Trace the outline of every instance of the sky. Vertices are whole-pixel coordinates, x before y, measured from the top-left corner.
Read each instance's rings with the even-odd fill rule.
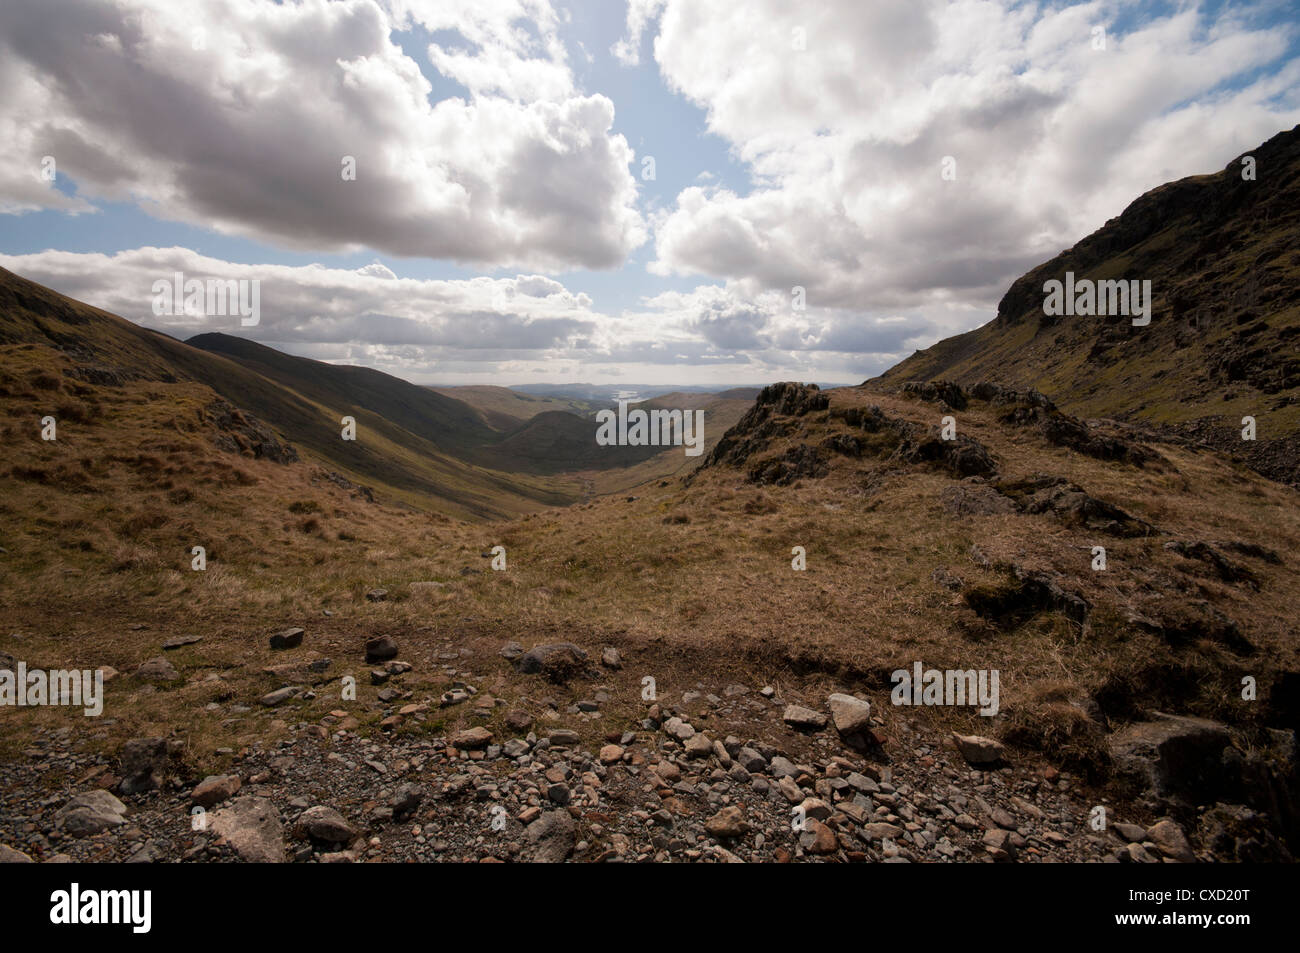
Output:
[[[212,330],[244,336],[299,356],[372,367],[419,383],[520,385],[569,382],[733,386],[784,380],[858,383],[940,339],[987,323],[1012,280],[1094,231],[1145,191],[1173,178],[1215,171],[1300,119],[1300,20],[1293,0],[1209,3],[782,0],[181,0],[3,0],[0,20],[0,267],[181,339]],[[247,327],[236,313],[157,313],[155,283],[182,277],[257,282],[259,323]]]

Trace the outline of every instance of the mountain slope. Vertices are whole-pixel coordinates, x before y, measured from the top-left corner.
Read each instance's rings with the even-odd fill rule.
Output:
[[[487,466],[540,474],[578,473],[594,478],[601,492],[616,492],[653,479],[659,479],[696,465],[703,455],[687,456],[682,446],[602,446],[596,443],[595,415],[579,415],[563,411],[548,411],[538,414],[503,435],[496,445],[482,448],[473,458]],[[704,411],[704,447],[706,451],[749,407],[751,401],[703,393],[674,392],[629,405],[628,410]]]
[[[1300,129],[1280,133],[1247,154],[1255,161],[1256,179],[1244,179],[1242,158],[1233,160],[1221,172],[1182,179],[1147,192],[1098,231],[1016,281],[1001,300],[994,321],[918,352],[881,376],[876,383],[884,387],[943,378],[963,384],[992,381],[1020,388],[1033,387],[1055,399],[1065,411],[1088,417],[1119,417],[1193,437],[1234,453],[1265,474],[1290,483],[1300,480],[1296,438],[1300,425],[1300,241]],[[1079,279],[1150,280],[1154,303],[1149,326],[1135,327],[1128,316],[1052,317],[1044,314],[1045,282],[1063,279],[1067,271]],[[1257,419],[1258,439],[1252,443],[1240,440],[1241,419],[1249,414]]]
[[[984,857],[984,818],[995,804],[1093,860],[1129,850],[1125,840],[1087,829],[1089,807],[1105,803],[1115,819],[1143,825],[1173,816],[1202,858],[1286,858],[1300,843],[1293,729],[1300,725],[1300,650],[1293,633],[1300,518],[1296,492],[1192,446],[1147,446],[1121,425],[1089,426],[1063,416],[1038,395],[987,388],[897,393],[777,385],[767,390],[688,478],[507,521],[471,525],[359,501],[329,483],[309,487],[302,468],[249,460],[245,476],[199,484],[209,473],[166,475],[194,498],[142,483],[136,474],[194,462],[148,402],[131,405],[158,423],[147,447],[128,452],[130,487],[91,471],[80,488],[65,478],[90,451],[75,428],[56,445],[15,438],[32,471],[8,478],[0,515],[0,651],[54,668],[109,664],[124,674],[108,685],[109,758],[132,738],[163,736],[183,725],[194,780],[230,770],[229,749],[279,752],[306,727],[361,736],[390,765],[406,740],[440,744],[464,727],[487,727],[505,745],[528,732],[506,714],[518,707],[543,731],[574,730],[587,751],[627,732],[702,785],[692,793],[661,788],[702,819],[713,812],[704,796],[729,772],[719,755],[685,751],[677,738],[646,730],[645,718],[682,717],[703,731],[815,766],[803,788],[834,806],[836,832],[881,861],[886,819],[832,780],[859,771],[908,793],[870,792],[880,806],[934,825],[935,840],[897,838],[912,859],[944,861],[943,839]],[[1000,672],[999,710],[988,718],[963,704],[905,707],[891,703],[891,673],[919,664],[934,670]],[[1160,712],[1221,722],[1185,741],[1204,766],[1181,757],[1166,791],[1145,791],[1133,742],[1162,727]],[[863,752],[835,730],[796,733],[782,718],[787,703],[823,710],[832,691],[870,699],[872,721]],[[593,668],[560,685],[515,670],[500,654],[507,641],[583,645]],[[1,744],[19,756],[43,727],[81,724],[77,711],[21,709]],[[396,640],[412,669],[377,686],[364,676],[365,642],[380,633]],[[950,732],[1000,739],[1009,768],[964,763]],[[204,639],[167,654],[178,676],[145,692],[138,668],[178,634]],[[611,816],[628,817],[627,804],[669,804],[638,775],[634,802],[597,788]],[[425,829],[454,829],[468,804],[449,793]],[[206,540],[217,557],[205,573],[187,571],[187,543]],[[266,637],[292,624],[307,629],[302,646],[273,651]],[[959,407],[961,440],[941,441],[936,426],[945,406]],[[17,397],[30,349],[5,360],[6,387]],[[494,699],[490,707],[443,702],[466,683]],[[519,766],[505,750],[482,756],[495,777],[513,776]],[[774,800],[747,779],[735,786],[736,803]],[[481,554],[497,544],[509,551],[508,568],[491,572]],[[359,673],[356,700],[342,700],[336,679]],[[975,810],[976,827],[955,825],[960,796]],[[620,651],[622,668],[600,665],[604,645]],[[646,674],[656,681],[655,708],[642,694]],[[1069,790],[1071,808],[1038,800]],[[1258,699],[1242,697],[1246,676],[1258,682]],[[834,837],[825,856],[851,859]],[[1106,570],[1094,568],[1095,546],[1106,547]],[[806,568],[791,565],[793,547],[806,550]],[[1029,819],[1025,799],[1052,814]],[[439,763],[464,774],[458,753]],[[595,699],[599,720],[577,706]],[[431,761],[419,778],[442,778]],[[324,674],[294,674],[317,661]]]
[[[8,364],[14,351],[34,346],[48,351],[48,371],[80,382],[81,388],[109,393],[147,385],[156,396],[158,417],[166,419],[173,388],[190,382],[207,390],[185,392],[209,405],[220,399],[254,415],[303,452],[354,481],[412,504],[455,516],[480,518],[520,513],[576,500],[582,487],[576,482],[494,472],[458,458],[454,452],[474,437],[495,437],[468,406],[375,372],[351,374],[359,368],[332,369],[330,381],[343,380],[351,389],[333,391],[294,363],[300,361],[256,344],[229,338],[225,349],[240,359],[199,349],[74,300],[0,268],[0,344]],[[351,403],[358,395],[401,418],[420,432],[414,434],[379,414]],[[342,441],[339,420],[345,413],[357,417],[358,440]],[[401,400],[406,394],[426,401],[404,411]],[[419,418],[421,408],[436,416],[430,423]],[[394,398],[385,388],[401,391]]]
[[[395,458],[416,448],[421,455],[436,458],[443,454],[517,480],[563,476],[581,471],[621,470],[634,467],[665,453],[664,447],[602,446],[597,444],[595,421],[579,401],[519,394],[516,400],[494,393],[486,395],[488,409],[470,404],[433,388],[419,386],[368,368],[333,364],[292,356],[255,342],[224,334],[199,334],[185,343],[214,354],[218,353],[329,413],[317,413],[319,419],[337,420],[346,413],[388,442],[384,452]],[[649,408],[706,408],[715,437],[736,421],[748,402],[742,400],[718,400],[707,394],[668,394],[638,405]],[[337,428],[294,426],[291,436],[326,454],[337,439]],[[248,405],[256,414],[277,423],[280,417],[275,403],[250,398]],[[539,409],[518,419],[499,410],[535,404]],[[484,391],[513,393],[502,388],[477,388],[469,395],[484,401]],[[543,497],[547,502],[569,502],[571,497],[553,493]],[[374,460],[371,469],[383,476],[383,460]],[[661,468],[645,478],[674,471],[675,467]],[[494,473],[481,474],[485,483],[495,480]],[[220,380],[208,381],[219,390]]]
[[[332,364],[294,356],[247,339],[220,333],[205,333],[187,339],[186,344],[208,352],[225,356],[317,404],[337,408],[344,414],[348,408],[367,410],[442,450],[460,453],[493,438],[493,434],[473,408],[462,401],[366,367]]]
[[[431,387],[430,389],[447,397],[462,401],[480,411],[486,424],[496,430],[504,431],[513,429],[521,423],[547,411],[563,411],[580,416],[592,414],[597,406],[591,402],[560,396],[535,395],[505,387],[486,385],[464,385],[448,387]]]

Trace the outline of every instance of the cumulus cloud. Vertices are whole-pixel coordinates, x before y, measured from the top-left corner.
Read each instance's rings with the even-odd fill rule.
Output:
[[[731,367],[735,373],[711,377],[708,382],[752,383],[789,378],[853,381],[883,369],[905,355],[939,324],[927,316],[865,318],[848,311],[812,307],[797,311],[790,296],[765,291],[753,296],[733,285],[701,285],[692,290],[664,292],[618,313],[599,311],[590,296],[544,275],[444,280],[399,278],[379,260],[358,269],[231,263],[179,247],[142,247],[110,255],[56,251],[0,256],[1,267],[140,324],[183,339],[209,331],[244,336],[288,352],[321,360],[364,364],[417,381],[498,383],[552,375],[565,366],[579,376],[613,368],[648,381],[699,383],[700,371]],[[177,272],[184,279],[257,280],[261,315],[258,325],[244,328],[238,315],[154,313],[155,282],[174,283]]]
[[[0,7],[0,74],[5,90],[0,122],[0,209],[14,213],[43,207],[85,212],[102,199],[133,201],[158,216],[294,248],[347,252],[368,247],[385,253],[539,269],[617,267],[645,238],[626,139],[611,132],[615,106],[606,96],[576,93],[548,0],[484,3],[350,0],[280,4],[243,0],[11,1]],[[393,29],[415,23],[456,37],[430,47],[432,66],[470,94],[431,102],[432,85],[393,40]],[[70,198],[40,178],[41,159],[50,154],[77,192]]]
[[[501,348],[525,351],[566,347],[576,337],[590,333],[594,325],[588,296],[571,293],[561,284],[539,275],[449,280],[401,279],[379,261],[355,270],[322,267],[232,263],[205,256],[188,249],[144,247],[111,255],[52,251],[23,255],[0,255],[0,266],[88,303],[180,338],[213,331],[247,336],[273,346],[295,350],[346,345],[366,347],[422,346],[432,352]],[[259,283],[261,320],[256,326],[244,328],[238,315],[155,314],[154,282],[171,282],[177,272],[187,279],[255,280]]]
[[[743,4],[665,0],[653,49],[668,85],[706,110],[710,130],[724,137],[753,173],[751,190],[689,186],[656,221],[654,273],[717,275],[748,291],[806,286],[809,303],[878,313],[963,299],[991,306],[1014,277],[1099,227],[1140,193],[1170,179],[1218,168],[1234,155],[1300,120],[1300,64],[1293,60],[1256,78],[1255,70],[1283,58],[1295,27],[1254,28],[1251,8],[1235,5],[1209,14],[1183,4],[1121,32],[1110,29],[1105,50],[1095,49],[1093,27],[1107,27],[1131,5],[1102,1],[1063,6],[971,0],[876,3],[836,0],[809,6],[766,0]],[[943,177],[945,156],[954,175]]]
[[[142,248],[101,256],[52,251],[0,258],[7,268],[179,337],[210,329],[241,333],[309,357],[366,364],[418,380],[634,379],[663,382],[859,381],[940,338],[982,324],[1011,280],[1097,228],[1143,191],[1176,177],[1212,170],[1300,118],[1300,60],[1289,58],[1299,27],[1259,16],[1269,2],[1144,8],[1119,0],[1068,3],[1001,0],[829,0],[806,6],[775,0],[627,0],[625,33],[610,53],[630,68],[650,44],[660,76],[622,116],[635,138],[664,134],[645,116],[682,114],[672,95],[698,105],[705,128],[645,148],[708,167],[666,204],[638,196],[630,144],[614,130],[615,102],[576,83],[566,42],[586,56],[566,9],[547,0],[70,0],[7,0],[0,8],[0,210],[11,228],[34,209],[93,215],[107,200],[132,203],[154,215],[286,248],[364,254],[359,269],[228,264],[183,248]],[[151,314],[151,282],[174,273],[262,280],[262,325],[247,330],[226,319]],[[397,257],[455,261],[519,274],[440,281],[398,278]],[[582,269],[622,267],[635,289],[614,309],[582,292]],[[723,138],[736,164],[692,153],[691,138],[705,130]],[[628,260],[653,231],[648,274]],[[57,161],[58,183],[41,176],[46,155]],[[1095,28],[1106,28],[1105,49],[1094,49]],[[343,176],[345,156],[355,161],[355,181]]]

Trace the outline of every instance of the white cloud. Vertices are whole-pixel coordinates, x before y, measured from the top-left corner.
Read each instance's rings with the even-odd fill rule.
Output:
[[[396,279],[396,274],[380,262],[377,261],[356,270],[358,274],[385,279]]]
[[[521,101],[558,101],[573,94],[574,86],[562,41],[558,34],[558,19],[548,0],[382,0],[395,22],[403,26],[416,22],[430,31],[453,31],[465,42],[435,43],[429,47],[430,60],[440,73],[460,83],[476,96],[498,94]]]
[[[647,381],[670,383],[753,383],[790,378],[855,381],[877,372],[909,353],[918,339],[946,321],[959,320],[938,306],[925,314],[864,318],[850,311],[816,307],[795,311],[790,296],[774,292],[750,293],[735,285],[702,285],[690,291],[663,292],[620,314],[599,311],[590,296],[543,275],[445,280],[402,279],[379,260],[356,270],[325,267],[230,263],[183,248],[143,247],[110,255],[49,250],[25,255],[0,255],[0,266],[65,294],[182,339],[209,331],[245,336],[288,352],[317,359],[362,364],[417,381],[502,383],[505,372],[524,380],[541,373],[552,379],[560,366],[607,375],[611,366]],[[185,278],[258,280],[261,317],[258,326],[243,328],[239,316],[154,315],[154,281],[172,282],[177,271]]]
[[[470,90],[470,96],[429,103],[430,84],[392,39],[393,19],[372,0],[277,5],[253,0],[121,0],[113,5],[87,0],[12,0],[0,8],[0,73],[6,93],[0,111],[0,210],[14,212],[44,207],[83,211],[104,198],[136,202],[155,215],[290,247],[339,252],[370,247],[384,253],[538,269],[618,267],[645,238],[626,139],[611,133],[615,107],[606,96],[576,94],[548,1],[509,3],[391,3],[397,23],[456,30],[466,44],[433,48],[434,67]],[[69,199],[39,180],[40,159],[54,154],[60,174],[76,183],[77,197]],[[342,177],[345,155],[356,159],[355,181]]]
[[[1254,29],[1239,6],[1215,14],[1208,25],[1196,8],[1180,6],[1123,34],[1110,29],[1106,51],[1093,50],[1091,28],[1135,11],[1131,4],[1096,2],[1064,6],[976,1],[875,3],[840,0],[809,6],[766,0],[747,3],[666,0],[654,49],[664,80],[707,112],[708,129],[724,137],[753,173],[752,191],[692,186],[681,191],[673,208],[656,216],[654,274],[715,275],[750,293],[806,286],[810,304],[858,309],[871,315],[959,299],[990,307],[1015,277],[1099,227],[1141,193],[1165,181],[1222,167],[1230,158],[1300,120],[1300,61],[1228,93],[1224,85],[1285,54],[1289,28]],[[956,181],[940,176],[944,156],[955,158]]]
[[[658,16],[665,4],[665,0],[628,0],[626,22],[627,35],[615,43],[611,49],[611,53],[623,66],[637,66],[641,60],[639,50],[643,35],[653,19]]]
[[[635,308],[601,310],[571,271],[624,265],[647,236],[629,142],[614,133],[615,103],[577,84],[566,53],[569,11],[546,0],[64,0],[6,0],[0,8],[0,210],[20,232],[25,211],[92,213],[106,200],[134,203],[155,215],[288,248],[380,256],[360,269],[227,264],[181,248],[141,248],[106,257],[49,251],[0,259],[16,271],[155,327],[148,305],[152,281],[173,271],[263,279],[263,324],[250,333],[293,352],[369,364],[416,379],[607,375],[667,382],[752,382],[782,378],[858,381],[938,338],[983,323],[1011,280],[1098,227],[1145,190],[1179,176],[1210,171],[1300,118],[1300,60],[1281,63],[1297,27],[1258,28],[1252,5],[1171,5],[1155,17],[1125,0],[1060,4],[1003,0],[830,0],[811,6],[775,0],[628,0],[625,34],[611,54],[635,66],[650,34],[662,81],[628,112],[634,133],[653,138],[663,87],[697,104],[751,180],[703,171],[665,207],[644,198],[655,241],[648,272],[628,279],[650,295]],[[414,282],[384,264],[409,255],[520,271],[516,277]],[[725,167],[682,138],[644,144],[688,169]],[[182,318],[164,327],[177,335],[239,328]],[[395,41],[420,35],[427,74]],[[60,190],[39,176],[44,155],[56,158]],[[1091,28],[1108,26],[1107,50],[1093,50]],[[807,311],[791,309],[793,287],[806,288]],[[341,178],[343,156],[356,158],[356,181]],[[941,176],[944,157],[955,159],[956,180]]]
[[[542,276],[440,280],[401,279],[379,261],[353,271],[316,265],[298,266],[232,263],[202,255],[189,249],[144,247],[111,255],[48,251],[25,255],[0,255],[1,266],[80,300],[181,338],[212,331],[246,335],[269,344],[288,347],[351,344],[374,347],[418,344],[432,348],[511,348],[525,350],[558,348],[594,327],[590,298]],[[152,283],[159,280],[171,281],[177,271],[187,278],[249,279],[259,281],[261,320],[256,327],[242,328],[238,316],[154,315]]]

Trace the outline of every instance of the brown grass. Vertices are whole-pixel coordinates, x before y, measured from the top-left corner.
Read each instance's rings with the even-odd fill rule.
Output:
[[[124,674],[108,688],[109,725],[56,709],[6,712],[11,727],[73,725],[107,750],[136,735],[182,733],[195,759],[219,767],[219,751],[281,736],[296,722],[318,721],[339,704],[337,681],[321,686],[317,700],[263,710],[255,699],[280,684],[261,669],[287,659],[266,646],[269,634],[290,624],[307,627],[303,652],[335,659],[328,675],[355,674],[365,723],[377,721],[361,645],[375,633],[394,634],[415,671],[401,679],[416,701],[435,699],[457,677],[509,698],[554,696],[563,705],[595,690],[589,682],[554,689],[514,675],[496,653],[503,642],[575,641],[594,651],[616,644],[629,663],[603,680],[612,697],[605,722],[572,725],[597,735],[639,718],[641,676],[654,675],[663,693],[739,681],[755,688],[769,682],[809,691],[866,690],[888,720],[889,672],[921,660],[926,667],[1000,670],[1003,714],[991,722],[964,711],[913,713],[943,727],[997,734],[1060,762],[1090,768],[1102,763],[1097,732],[1062,690],[1097,698],[1113,719],[1165,707],[1217,717],[1250,732],[1266,720],[1267,701],[1243,703],[1236,687],[1245,672],[1266,685],[1273,672],[1297,667],[1291,596],[1300,587],[1289,554],[1300,549],[1300,515],[1295,492],[1235,468],[1218,457],[1162,446],[1163,464],[1140,469],[1080,457],[997,423],[977,405],[959,416],[961,431],[992,448],[1004,478],[1055,473],[1157,525],[1165,535],[1151,539],[1102,538],[1043,515],[949,516],[939,499],[954,478],[936,469],[873,458],[834,458],[829,476],[785,487],[749,486],[743,469],[706,468],[688,488],[680,480],[644,485],[631,503],[622,495],[508,521],[468,523],[362,499],[329,482],[311,462],[286,466],[216,452],[201,429],[178,441],[174,419],[189,420],[204,398],[199,387],[156,384],[93,389],[100,410],[91,426],[61,421],[57,444],[39,440],[40,409],[22,394],[2,398],[6,419],[21,422],[0,475],[0,647],[44,668],[112,665]],[[1005,631],[979,624],[960,596],[930,578],[941,567],[970,587],[1004,585],[1009,563],[1056,575],[1095,607],[1082,627],[1053,612],[1039,612]],[[1247,658],[1217,644],[1169,645],[1129,619],[1153,598],[1211,601],[1258,650]],[[1260,590],[1227,584],[1162,548],[1166,539],[1257,542],[1285,555],[1281,566],[1231,554],[1258,575]],[[168,655],[183,674],[177,685],[149,688],[129,674],[170,636],[190,633],[204,641]],[[823,412],[805,419],[806,432],[770,448],[776,454],[801,441],[813,445],[843,426]],[[888,414],[937,425],[938,411],[927,404],[872,396]],[[407,731],[454,728],[471,718],[463,705]],[[507,549],[508,571],[492,572],[482,554],[498,543]],[[1090,547],[1107,546],[1109,571],[1090,571]],[[834,393],[832,408],[868,400],[852,388]],[[189,569],[195,544],[207,547],[207,571]],[[791,570],[793,546],[807,549],[808,571]],[[25,733],[11,729],[1,743],[12,757]],[[364,594],[379,585],[389,600],[370,604]],[[970,558],[972,544],[988,555],[989,568]],[[5,361],[38,361],[30,350]],[[232,700],[252,709],[232,715]]]

